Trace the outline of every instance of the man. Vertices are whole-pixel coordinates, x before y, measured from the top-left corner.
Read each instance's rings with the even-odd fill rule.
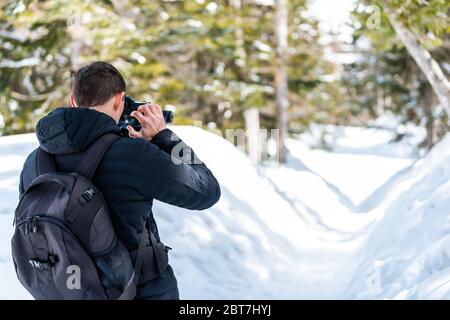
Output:
[[[187,147],[166,127],[161,109],[158,105],[146,104],[131,114],[143,125],[139,133],[129,126],[130,137],[124,137],[114,142],[106,153],[98,167],[93,179],[94,184],[101,190],[110,209],[113,225],[118,236],[130,252],[137,249],[145,221],[159,242],[157,226],[152,211],[153,198],[182,208],[202,210],[214,205],[220,197],[220,187],[210,170],[199,160],[181,163],[174,150],[179,150]],[[73,108],[58,108],[40,120],[36,128],[36,132],[41,148],[54,155],[57,171],[70,172],[74,170],[87,148],[101,136],[108,133],[121,133],[117,124],[123,111],[126,86],[124,79],[116,68],[106,62],[93,62],[77,71],[73,76],[70,99]],[[136,299],[179,299],[177,282],[170,264],[160,277],[146,281],[146,270],[142,271],[141,281],[137,293]],[[22,195],[36,175],[36,149],[28,156],[21,174],[19,190]]]

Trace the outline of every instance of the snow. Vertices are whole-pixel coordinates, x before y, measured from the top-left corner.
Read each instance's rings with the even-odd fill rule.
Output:
[[[156,201],[154,211],[162,239],[172,248],[170,260],[179,282],[181,299],[311,299],[318,298],[383,299],[450,298],[450,222],[446,209],[450,204],[450,182],[450,136],[445,139],[423,158],[417,161],[418,153],[412,142],[417,135],[402,142],[393,142],[394,134],[392,128],[380,129],[357,128],[316,125],[308,132],[286,142],[291,154],[285,166],[256,166],[239,150],[220,136],[195,127],[177,126],[171,127],[199,156],[212,170],[221,184],[222,198],[215,206],[202,212],[185,210]],[[27,155],[37,144],[34,134],[0,137],[0,274],[0,299],[31,298],[16,279],[10,256],[10,239],[13,233],[12,220],[18,196],[17,189],[19,172]],[[325,144],[326,150],[316,147]]]
[[[383,206],[384,216],[377,222],[367,240],[367,244],[361,256],[362,261],[358,269],[360,276],[354,278],[348,290],[348,295],[360,298],[416,298],[423,299],[450,298],[449,284],[450,280],[450,222],[448,211],[450,204],[449,162],[450,158],[450,136],[446,136],[425,158],[420,160],[403,174],[395,178],[389,187],[394,193],[388,198]],[[373,286],[366,288],[362,274],[369,269],[373,280]]]

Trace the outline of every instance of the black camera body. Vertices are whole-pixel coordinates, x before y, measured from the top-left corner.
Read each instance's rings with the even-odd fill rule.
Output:
[[[132,97],[127,95],[124,102],[124,110],[122,114],[118,124],[120,128],[123,135],[128,136],[129,135],[128,131],[127,126],[131,126],[137,131],[141,131],[141,125],[138,120],[130,115],[133,111],[137,111],[138,107],[141,105],[147,104],[150,102],[142,101],[135,101]],[[173,115],[172,111],[163,110],[164,119],[166,123],[173,123]]]

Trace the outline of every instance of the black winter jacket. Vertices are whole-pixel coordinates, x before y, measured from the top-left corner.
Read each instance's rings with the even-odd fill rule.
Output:
[[[148,217],[150,223],[150,227],[159,240],[158,230],[152,211],[153,198],[182,208],[202,210],[210,207],[218,201],[221,193],[219,185],[210,170],[197,159],[189,162],[182,156],[186,146],[170,129],[165,129],[149,141],[124,137],[114,142],[104,156],[92,180],[102,192],[109,206],[116,233],[130,252],[138,247],[140,233]],[[80,108],[58,108],[40,120],[36,128],[36,132],[41,148],[55,156],[57,171],[68,172],[74,170],[83,155],[83,151],[101,136],[107,133],[120,133],[119,127],[110,116],[92,109]],[[138,290],[138,298],[162,299],[178,298],[178,292],[176,280],[170,265],[166,273],[158,278],[142,284]],[[37,148],[28,157],[21,173],[19,190],[21,195],[37,175],[36,164]],[[175,147],[177,152],[176,156],[171,154]],[[196,157],[191,149],[191,159]]]

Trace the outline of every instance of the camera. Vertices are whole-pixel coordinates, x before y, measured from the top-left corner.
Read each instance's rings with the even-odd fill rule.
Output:
[[[132,96],[126,95],[124,103],[124,110],[122,114],[118,124],[120,128],[123,135],[128,137],[129,133],[127,127],[128,126],[132,126],[136,131],[140,131],[141,125],[138,120],[130,115],[132,112],[137,110],[140,105],[148,104],[150,102],[142,101],[138,101],[134,100]],[[163,116],[166,123],[173,123],[173,115],[172,111],[163,110]]]

